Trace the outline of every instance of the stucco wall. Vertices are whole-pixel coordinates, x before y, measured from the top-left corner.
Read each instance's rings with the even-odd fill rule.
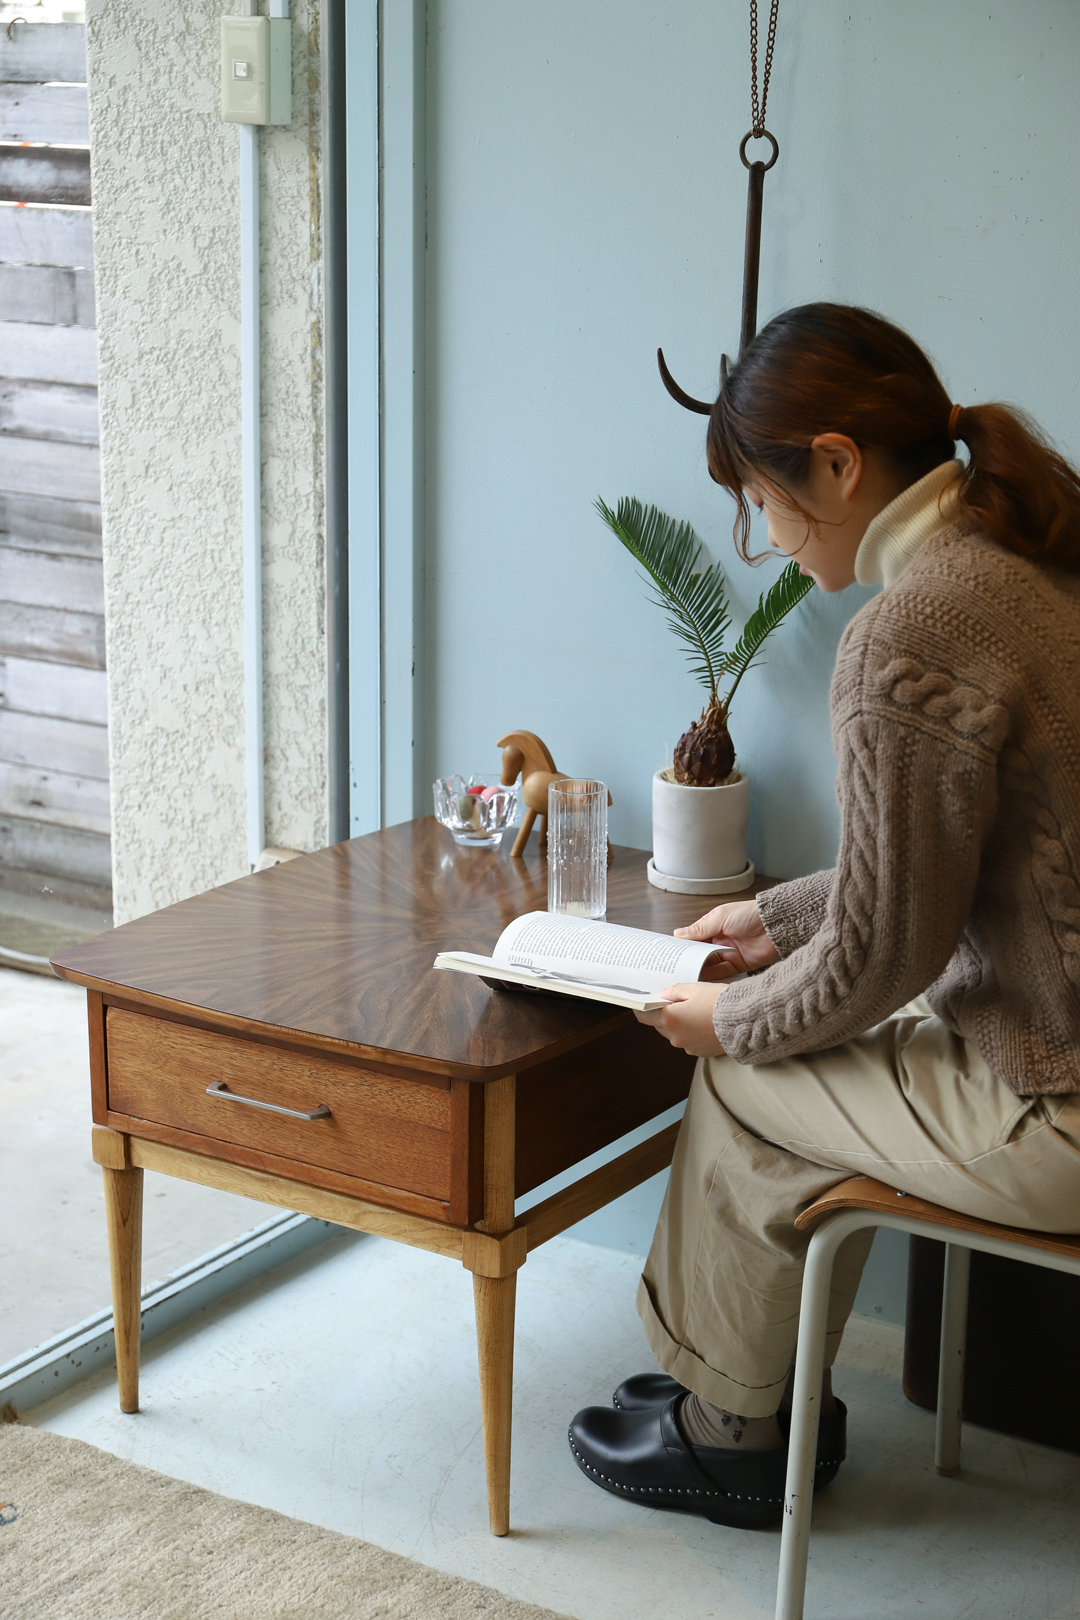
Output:
[[[238,131],[219,118],[219,0],[189,0],[182,8],[151,0],[90,0],[87,10],[103,456],[103,501],[116,917],[118,923],[240,875],[246,870],[241,558]],[[319,198],[319,53],[317,0],[293,0],[293,125],[262,132],[263,528],[267,843],[309,849],[326,842],[325,702]]]

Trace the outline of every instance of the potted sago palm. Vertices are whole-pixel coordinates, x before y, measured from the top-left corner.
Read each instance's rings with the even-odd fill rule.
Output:
[[[732,699],[768,636],[814,585],[792,561],[760,599],[733,648],[724,650],[732,616],[722,567],[703,558],[703,545],[689,523],[677,521],[656,508],[627,497],[613,511],[600,499],[595,506],[606,524],[643,570],[652,596],[666,611],[669,626],[686,648],[691,672],[708,694],[702,712],[675,743],[672,764],[653,778],[653,856],[647,872],[655,886],[686,893],[713,894],[738,891],[751,885],[755,871],[747,856],[750,782],[738,766],[728,724]]]

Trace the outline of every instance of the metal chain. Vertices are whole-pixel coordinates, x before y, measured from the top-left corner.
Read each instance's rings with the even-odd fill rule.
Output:
[[[758,61],[757,56],[758,34],[758,9],[757,0],[750,0],[751,73],[752,113],[752,131],[755,138],[760,138],[764,132],[767,100],[773,57],[779,0],[771,0],[763,79],[759,107],[758,88]]]

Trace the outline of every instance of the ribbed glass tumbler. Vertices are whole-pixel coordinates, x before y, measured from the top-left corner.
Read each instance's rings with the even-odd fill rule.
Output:
[[[604,783],[585,779],[567,779],[550,785],[548,796],[548,912],[588,918],[601,918],[606,914],[607,891],[607,825],[608,791]]]

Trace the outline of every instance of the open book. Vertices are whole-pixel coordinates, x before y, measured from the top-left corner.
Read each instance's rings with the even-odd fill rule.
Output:
[[[730,947],[680,940],[669,935],[566,915],[532,912],[513,920],[501,935],[490,957],[467,952],[444,952],[436,956],[434,968],[477,974],[483,980],[571,995],[641,1011],[657,1009],[667,1004],[656,992],[672,984],[698,981],[706,964]]]

